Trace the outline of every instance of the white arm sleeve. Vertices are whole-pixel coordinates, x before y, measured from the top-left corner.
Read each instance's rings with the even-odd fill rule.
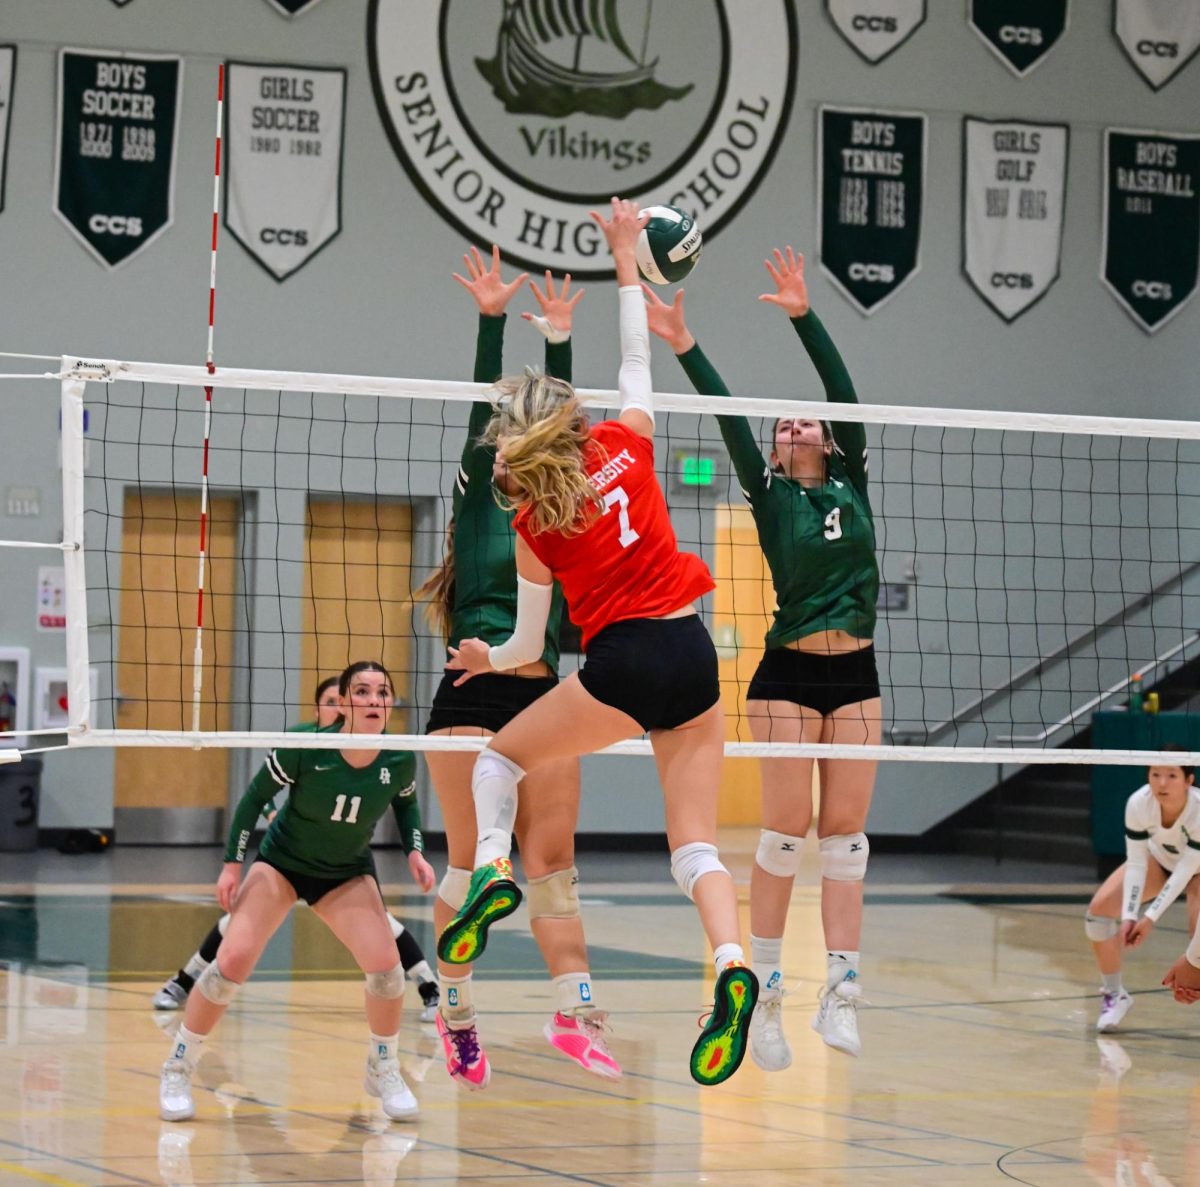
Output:
[[[1143,890],[1146,882],[1149,857],[1149,830],[1140,810],[1142,788],[1131,796],[1127,802],[1124,820],[1127,856],[1124,877],[1122,907],[1122,921],[1138,920]]]
[[[517,575],[517,614],[513,635],[503,644],[490,647],[488,653],[490,665],[497,671],[509,670],[541,658],[545,645],[545,632],[552,602],[553,584],[540,585]]]
[[[1195,848],[1189,844],[1161,891],[1145,910],[1145,916],[1157,924],[1162,915],[1184,889],[1193,876],[1200,872],[1200,848]]]
[[[622,410],[635,408],[643,412],[654,422],[650,360],[650,344],[645,301],[640,286],[631,285],[619,287],[619,311],[620,341],[622,358],[618,379],[618,388]]]

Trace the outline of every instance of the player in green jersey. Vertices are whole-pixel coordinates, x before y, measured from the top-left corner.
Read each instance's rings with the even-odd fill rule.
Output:
[[[603,1040],[604,1014],[596,1008],[579,905],[573,839],[579,811],[580,770],[577,758],[551,763],[529,775],[522,785],[540,810],[519,814],[516,829],[529,889],[531,928],[555,985],[558,1010],[543,1030],[550,1043],[588,1071],[606,1078],[619,1078],[620,1069]],[[499,507],[492,486],[495,449],[477,444],[494,411],[489,401],[472,405],[467,436],[453,493],[453,517],[442,567],[418,592],[432,599],[438,623],[452,648],[471,636],[499,644],[511,636],[516,619],[518,590],[512,511]],[[456,673],[448,673],[437,690],[427,728],[429,734],[488,737],[556,685],[563,597],[556,586],[540,658],[508,672],[490,674],[456,687]],[[472,792],[473,752],[426,751],[426,759],[445,823],[450,862],[434,906],[435,926],[440,933],[464,901],[474,862],[477,823]],[[439,964],[442,1000],[439,1022],[449,1073],[462,1087],[485,1088],[491,1071],[477,1033],[471,966]],[[502,344],[507,305],[527,278],[524,273],[507,283],[502,280],[498,247],[493,247],[489,267],[474,247],[464,258],[468,276],[454,275],[477,302],[479,318],[474,381],[492,383],[502,375]],[[541,313],[522,315],[546,335],[546,373],[570,380],[572,317],[583,290],[570,294],[569,274],[558,289],[547,271],[544,290],[530,284]]]
[[[176,1012],[184,1006],[196,980],[215,958],[230,918],[227,912],[213,926],[187,962],[155,992],[152,1001],[155,1010]],[[420,1017],[423,1022],[433,1022],[438,1008],[439,986],[418,942],[410,931],[389,910],[389,921],[405,973],[416,985],[423,1004]],[[293,732],[309,732],[333,726],[341,716],[338,687],[340,676],[331,676],[319,684],[314,695],[315,721],[291,727]],[[401,845],[407,856],[414,880],[426,891],[430,890],[435,875],[423,855],[423,839],[418,822],[401,835]],[[269,806],[263,819],[269,824],[275,814],[274,808]]]
[[[764,655],[748,689],[746,711],[755,741],[878,745],[881,732],[881,701],[873,644],[879,577],[866,468],[866,440],[862,424],[787,417],[774,423],[769,461],[764,458],[745,417],[720,416],[720,428],[754,519],[778,600]],[[830,1047],[856,1056],[861,1048],[857,1025],[859,947],[868,841],[864,832],[875,776],[874,760],[819,759],[821,790],[818,831],[822,877],[822,914],[827,950],[827,982],[812,1026]],[[761,763],[763,826],[751,881],[752,961],[764,990],[751,1025],[751,1057],[767,1071],[789,1067],[792,1055],[781,1025],[782,941],[793,884],[812,817],[812,759],[767,759]],[[817,370],[829,401],[854,404],[858,399],[844,363],[809,303],[802,258],[789,248],[765,262],[776,289],[759,298],[786,311]],[[685,326],[682,289],[669,307],[647,289],[650,329],[670,344],[699,393],[726,396],[730,393]]]
[[[419,1105],[400,1074],[397,1047],[405,979],[373,869],[369,843],[375,826],[390,806],[403,832],[410,827],[415,785],[415,755],[406,751],[343,749],[273,750],[235,809],[222,871],[216,886],[218,902],[232,916],[218,955],[197,980],[160,1081],[160,1115],[167,1121],[187,1120],[195,1114],[190,1081],[204,1042],[252,971],[263,950],[297,900],[303,898],[349,950],[366,977],[365,1005],[371,1040],[364,1085],[393,1120],[415,1118]],[[373,661],[361,661],[348,667],[338,681],[342,720],[320,733],[384,734],[393,702],[393,683],[383,666]],[[250,872],[242,883],[242,864],[260,812],[282,787],[288,797],[270,824]]]

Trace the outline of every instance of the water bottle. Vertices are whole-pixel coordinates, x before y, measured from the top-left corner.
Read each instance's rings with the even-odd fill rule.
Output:
[[[1134,674],[1131,679],[1130,685],[1129,706],[1129,711],[1135,713],[1143,711],[1144,701],[1142,687],[1142,678],[1140,674]]]

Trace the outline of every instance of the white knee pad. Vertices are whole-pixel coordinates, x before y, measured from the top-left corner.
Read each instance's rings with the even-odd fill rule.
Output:
[[[837,835],[822,838],[819,843],[822,878],[841,881],[862,881],[865,876],[869,852],[869,841],[864,833]]]
[[[676,882],[689,898],[693,898],[694,887],[702,876],[712,873],[729,873],[719,859],[716,846],[708,843],[700,842],[693,842],[681,846],[671,852],[671,871]]]
[[[241,984],[225,978],[219,969],[218,960],[213,960],[196,981],[196,987],[206,999],[216,1005],[227,1006],[232,1002],[241,988]]]
[[[218,922],[217,927],[219,934],[223,937],[225,936],[231,917],[230,913],[225,913]]]
[[[403,997],[405,989],[405,977],[401,963],[397,962],[393,968],[385,972],[366,973],[365,978],[367,991],[376,997],[387,999],[398,999]]]
[[[567,919],[578,917],[580,913],[578,890],[578,869],[573,865],[567,868],[536,879],[529,879],[526,900],[530,919],[544,918]]]
[[[1120,927],[1118,920],[1110,917],[1096,916],[1089,913],[1085,915],[1085,933],[1088,939],[1094,942],[1100,942],[1112,939],[1118,934]]]
[[[769,874],[781,877],[795,877],[800,867],[804,838],[764,829],[760,834],[760,839],[756,854],[756,864]]]
[[[511,834],[515,825],[517,809],[517,785],[524,776],[525,771],[509,759],[493,750],[485,749],[477,756],[472,775],[472,791],[475,803],[477,824],[480,833],[497,828]]]
[[[472,872],[462,868],[448,867],[438,889],[438,897],[457,912],[466,901]]]

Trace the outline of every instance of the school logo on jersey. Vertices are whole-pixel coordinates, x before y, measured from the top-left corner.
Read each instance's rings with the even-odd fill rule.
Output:
[[[1195,292],[1200,261],[1200,135],[1106,129],[1105,136],[1104,236],[1101,273],[1103,282],[1130,316],[1149,333],[1154,333],[1179,312]]]
[[[836,29],[858,54],[873,65],[885,59],[903,44],[926,20],[926,0],[826,0],[827,11]]]
[[[1068,142],[1067,126],[1013,121],[989,121],[968,117],[964,119],[963,269],[976,292],[1006,321],[1011,322],[1038,301],[1059,278]]]
[[[693,215],[708,239],[735,216],[773,162],[792,106],[798,49],[794,0],[758,0],[752,20],[724,0],[441,0],[370,0],[368,20],[368,54],[378,110],[394,149],[421,195],[457,230],[475,243],[496,243],[512,262],[597,279],[613,276],[603,236],[587,212],[605,208],[612,194],[679,206]],[[398,191],[392,198],[396,218],[403,218],[408,195]]]
[[[822,107],[818,115],[818,192],[821,205],[819,251],[821,268],[861,313],[869,315],[892,297],[919,269],[927,117],[915,114]]]
[[[380,769],[379,778],[380,784],[389,785],[391,781],[391,772],[389,768],[385,767]]]
[[[1016,75],[1023,76],[1040,63],[1059,40],[1068,25],[1069,0],[970,0],[968,22],[989,48]]]
[[[1158,91],[1190,62],[1200,48],[1200,5],[1193,0],[1114,0],[1114,33],[1126,55],[1151,88]]]

